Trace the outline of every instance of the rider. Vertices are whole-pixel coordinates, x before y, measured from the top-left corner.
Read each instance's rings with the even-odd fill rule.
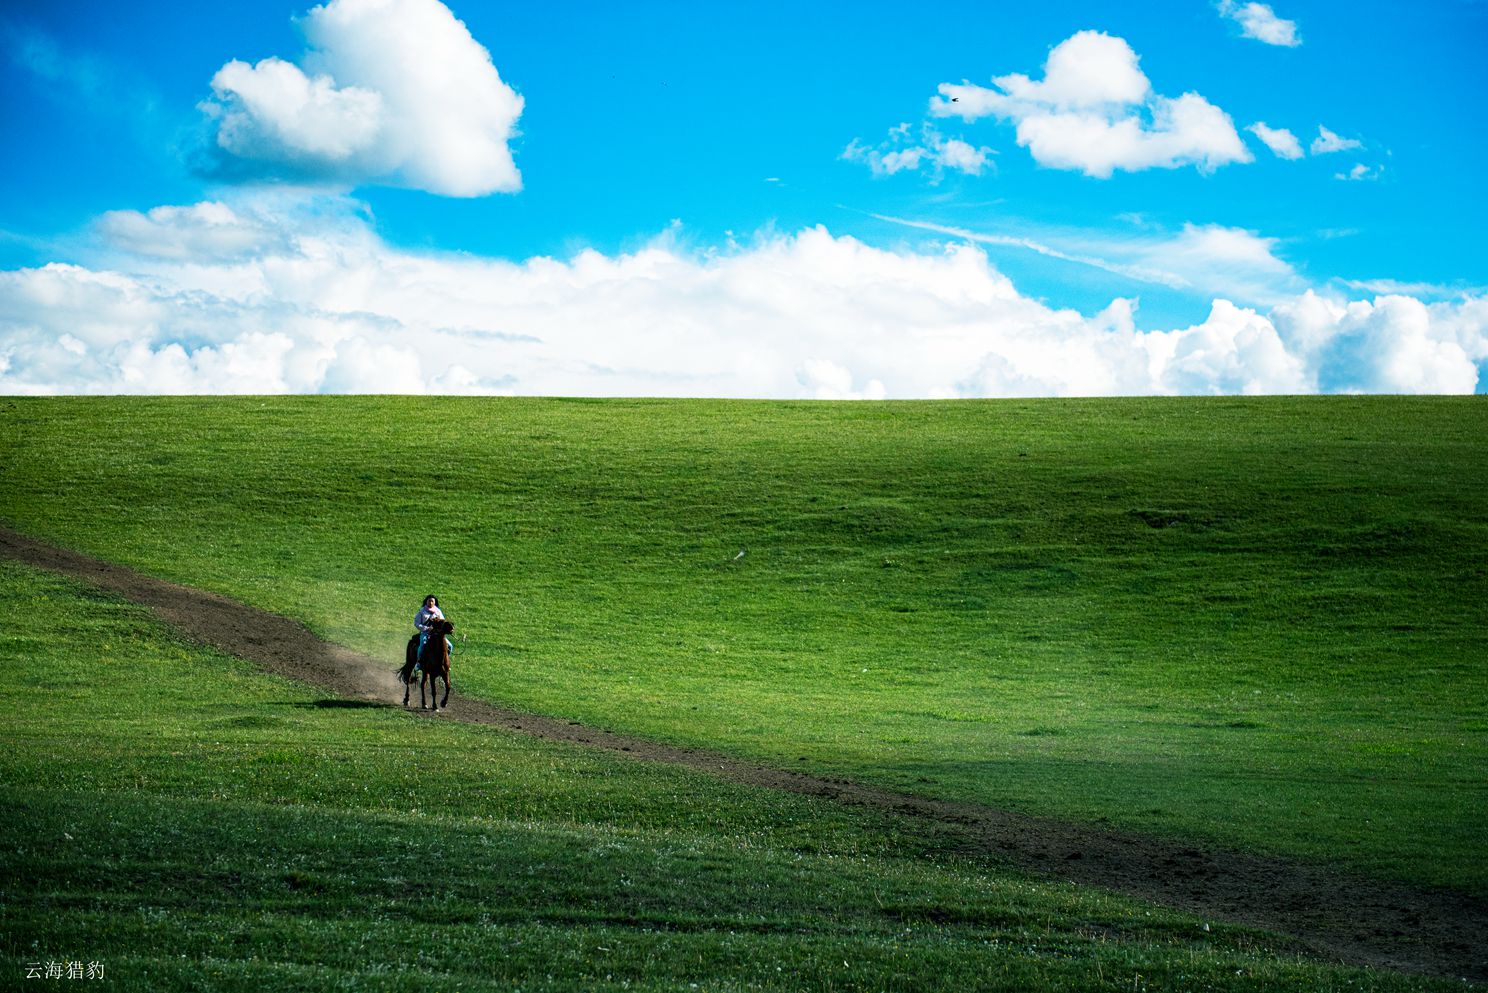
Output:
[[[418,651],[423,651],[425,642],[429,639],[429,634],[433,629],[433,622],[445,620],[445,612],[439,609],[439,598],[430,593],[424,600],[424,604],[414,616],[414,627],[418,627]],[[449,645],[449,638],[445,639],[445,644],[454,652],[454,645]]]
[[[435,624],[446,620],[439,606],[437,597],[431,594],[425,597],[414,619],[414,623],[417,631],[408,641],[405,664],[398,670],[397,677],[401,682],[411,685],[415,671],[420,668],[421,655],[429,637],[435,630]],[[445,636],[444,640],[447,651],[453,653],[453,646],[449,638]]]
[[[432,628],[432,621],[445,619],[436,596],[428,595],[424,599],[420,609],[415,616],[414,623],[419,633],[419,649],[422,649]]]
[[[419,665],[419,658],[436,621],[441,621],[445,619],[436,596],[430,595],[425,597],[419,610],[415,616],[414,623],[417,631],[409,640],[407,648],[406,661],[399,671],[399,680],[408,682]],[[445,638],[446,646],[453,652],[453,647],[448,638]]]

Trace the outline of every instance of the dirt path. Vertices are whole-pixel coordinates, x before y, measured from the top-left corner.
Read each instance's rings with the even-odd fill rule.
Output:
[[[542,738],[603,748],[635,758],[684,765],[750,785],[774,788],[933,821],[960,832],[969,847],[1049,877],[1125,893],[1212,919],[1251,925],[1293,936],[1324,958],[1488,983],[1488,902],[1451,892],[1366,879],[1323,866],[1190,845],[962,803],[945,802],[753,764],[716,753],[670,746],[551,718],[514,712],[452,693],[446,718],[506,728]],[[185,635],[280,674],[349,698],[398,703],[403,695],[391,669],[397,660],[378,660],[323,641],[298,623],[207,592],[162,581],[0,528],[0,555],[81,579],[147,606]]]

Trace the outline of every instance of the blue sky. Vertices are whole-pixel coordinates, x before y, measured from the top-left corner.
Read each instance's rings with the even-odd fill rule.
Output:
[[[519,5],[427,0],[342,0],[326,5],[56,2],[0,13],[6,153],[0,190],[0,391],[14,392],[424,391],[812,396],[948,396],[1081,393],[1456,392],[1488,390],[1488,253],[1480,248],[1488,207],[1478,176],[1486,153],[1488,4],[1453,0],[1421,5],[1312,3],[776,4]]]

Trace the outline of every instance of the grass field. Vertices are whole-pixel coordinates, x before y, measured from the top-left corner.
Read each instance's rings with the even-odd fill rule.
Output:
[[[1488,784],[1488,565],[1488,405],[1479,398],[1198,399],[862,404],[345,398],[141,399],[0,400],[0,517],[21,530],[296,617],[330,639],[395,659],[421,595],[436,591],[464,635],[455,664],[458,688],[508,705],[923,793],[1341,863],[1376,875],[1488,894]]]
[[[916,990],[1448,990],[1462,985],[1317,965],[1281,940],[1066,886],[1028,880],[953,853],[924,825],[484,728],[412,718],[397,708],[347,705],[178,640],[144,610],[60,578],[0,560],[0,712],[0,799],[7,821],[0,843],[0,987],[23,989],[29,964],[96,962],[112,990]]]

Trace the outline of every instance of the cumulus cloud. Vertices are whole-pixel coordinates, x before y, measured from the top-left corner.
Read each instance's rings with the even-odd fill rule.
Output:
[[[277,58],[267,58],[251,66],[236,59],[222,67],[212,79],[212,89],[221,101],[216,142],[223,150],[238,157],[272,162],[289,162],[306,169],[330,170],[354,165],[348,160],[367,153],[376,141],[383,126],[383,101],[380,92],[353,86],[338,88],[329,75],[306,76],[300,68]]]
[[[909,123],[902,123],[890,131],[887,140],[876,147],[869,147],[854,139],[841,154],[842,159],[867,164],[875,176],[887,176],[903,171],[916,171],[926,164],[933,170],[933,178],[936,182],[946,170],[952,170],[978,176],[989,165],[988,157],[993,151],[986,147],[976,147],[958,138],[947,138],[930,125],[923,125],[918,136],[914,136]]]
[[[994,89],[969,83],[940,85],[929,111],[935,117],[958,116],[969,122],[988,115],[1015,123],[1017,140],[1043,166],[1081,171],[1092,177],[1107,178],[1116,170],[1136,171],[1192,165],[1208,173],[1227,163],[1252,161],[1228,114],[1193,91],[1172,99],[1154,92],[1138,65],[1139,58],[1125,40],[1099,32],[1082,30],[1055,47],[1046,61],[1041,81],[1017,73],[993,79]]]
[[[1343,138],[1319,124],[1318,135],[1311,143],[1310,149],[1313,155],[1325,154],[1361,148],[1363,142],[1353,139]]]
[[[1309,290],[1301,299],[1276,311],[1276,326],[1297,352],[1307,357],[1318,389],[1329,392],[1395,393],[1470,393],[1476,388],[1488,349],[1488,313],[1482,298],[1431,307],[1412,297],[1385,295],[1370,301],[1330,301]]]
[[[1254,134],[1280,159],[1295,160],[1303,157],[1304,152],[1299,140],[1292,132],[1284,128],[1278,129],[1269,128],[1264,122],[1256,122],[1246,129]]]
[[[1218,6],[1221,15],[1239,25],[1244,37],[1255,39],[1274,46],[1295,47],[1302,43],[1295,22],[1278,17],[1269,5],[1256,2],[1241,4],[1228,0],[1223,0]]]
[[[974,243],[959,238],[931,250],[886,250],[815,227],[710,252],[683,252],[667,234],[634,252],[512,261],[405,251],[383,243],[351,207],[314,226],[297,217],[251,253],[184,261],[156,251],[116,256],[108,269],[59,264],[0,273],[0,393],[408,392],[781,397],[915,397],[1307,392],[1312,390],[1471,391],[1488,356],[1488,304],[1481,297],[1430,305],[1397,294],[1361,301],[1307,292],[1262,309],[1217,298],[1204,322],[1179,329],[1142,329],[1131,300],[1118,299],[1094,315],[1056,308],[1021,294]],[[1171,239],[1171,250],[1255,271],[1286,269],[1267,238],[1234,229],[1190,225]],[[163,225],[216,211],[199,205],[156,215]],[[232,215],[273,229],[275,212],[238,207]]]
[[[402,185],[448,196],[468,197],[519,190],[522,182],[509,148],[524,99],[502,80],[487,51],[439,0],[331,0],[298,20],[308,47],[299,65],[272,56],[253,63],[230,60],[211,79],[213,96],[200,106],[214,124],[213,170],[230,177]]]

